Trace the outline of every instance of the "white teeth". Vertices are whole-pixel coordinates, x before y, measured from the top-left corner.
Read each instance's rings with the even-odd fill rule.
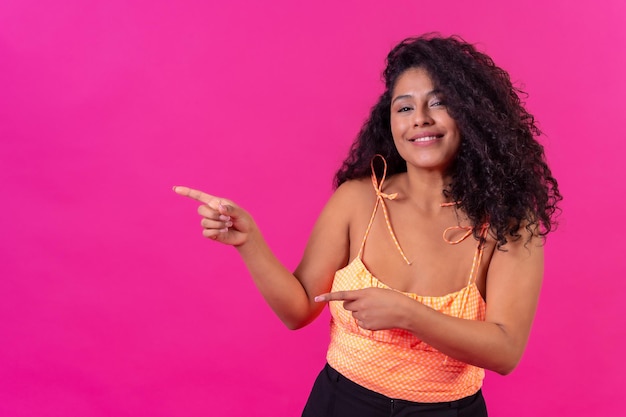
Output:
[[[410,141],[414,142],[423,142],[437,139],[437,137],[435,136],[428,136],[426,137],[417,138]]]

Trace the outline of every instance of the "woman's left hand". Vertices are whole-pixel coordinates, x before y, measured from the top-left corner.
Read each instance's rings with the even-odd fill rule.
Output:
[[[367,288],[358,290],[333,292],[320,295],[314,298],[316,302],[343,301],[343,307],[347,310],[351,312],[359,327],[369,330],[383,330],[397,328],[402,328],[407,319],[409,308],[413,300],[399,292],[388,289],[376,288]]]

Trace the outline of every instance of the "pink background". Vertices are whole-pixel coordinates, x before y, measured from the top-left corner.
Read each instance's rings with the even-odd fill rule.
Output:
[[[4,188],[0,216],[0,416],[298,416],[324,359],[329,315],[297,333],[286,330],[257,293],[235,251],[201,238],[195,203],[174,195],[170,187],[181,183],[234,199],[253,212],[278,256],[292,269],[296,265],[316,216],[330,194],[332,176],[382,87],[379,78],[387,50],[404,37],[435,30],[476,42],[529,91],[528,106],[540,121],[549,160],[565,197],[560,230],[548,239],[545,284],[529,347],[518,369],[507,378],[488,373],[484,391],[492,416],[616,415],[624,393],[625,292],[624,215],[626,209],[624,99],[626,92],[626,2],[619,0],[585,2],[535,0],[523,2],[481,1],[435,2],[315,1],[153,1],[3,0],[0,4],[0,182]]]

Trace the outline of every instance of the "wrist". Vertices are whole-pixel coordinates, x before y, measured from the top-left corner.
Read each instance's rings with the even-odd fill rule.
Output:
[[[401,304],[402,306],[401,310],[402,312],[401,321],[403,329],[412,333],[417,334],[419,328],[418,324],[420,321],[420,309],[426,307],[414,299],[405,296],[406,300]]]
[[[243,256],[250,253],[257,252],[260,244],[263,242],[263,237],[258,229],[255,225],[251,227],[249,232],[244,235],[245,237],[241,243],[234,245],[235,249]]]

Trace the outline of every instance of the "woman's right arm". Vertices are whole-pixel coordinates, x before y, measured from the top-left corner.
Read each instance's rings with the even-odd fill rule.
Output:
[[[178,194],[192,198],[203,203],[197,210],[202,217],[203,236],[234,246],[240,254],[260,292],[273,310],[288,328],[295,329],[305,326],[320,314],[324,305],[314,301],[315,296],[330,291],[335,272],[347,264],[350,249],[349,234],[349,226],[356,188],[348,183],[338,188],[323,210],[315,225],[300,263],[294,273],[287,270],[271,251],[258,227],[249,213],[229,200],[184,187],[174,187],[174,191]]]

